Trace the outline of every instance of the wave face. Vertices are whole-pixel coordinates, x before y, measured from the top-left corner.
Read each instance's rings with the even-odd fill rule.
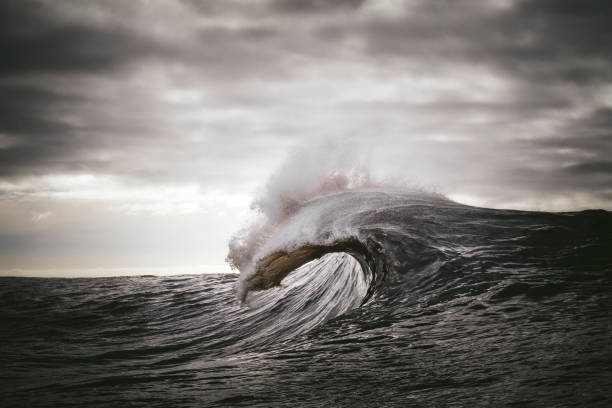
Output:
[[[279,221],[262,228],[260,240],[251,237],[233,245],[229,259],[242,270],[240,275],[209,275],[168,278],[40,279],[3,278],[0,287],[2,401],[11,406],[274,406],[593,406],[610,407],[612,378],[612,214],[599,210],[568,213],[526,212],[469,207],[435,196],[384,187],[334,192],[296,206]]]

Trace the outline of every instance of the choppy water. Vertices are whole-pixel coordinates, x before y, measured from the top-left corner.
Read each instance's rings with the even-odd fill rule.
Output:
[[[293,215],[251,258],[243,275],[217,275],[80,279],[0,278],[0,406],[195,406],[453,406],[612,407],[612,214],[602,211],[551,214],[471,208],[441,199],[394,191],[369,190],[344,192],[316,199]],[[283,254],[285,265],[301,252],[320,257],[290,273],[278,287],[256,292],[253,277],[266,275],[263,260]],[[346,250],[347,238],[359,244]],[[310,253],[313,244],[327,250]],[[242,305],[237,298],[246,292],[246,301]],[[266,283],[281,275],[268,275]]]

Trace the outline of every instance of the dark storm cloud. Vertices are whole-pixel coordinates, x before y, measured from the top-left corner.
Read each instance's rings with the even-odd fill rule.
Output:
[[[475,0],[390,2],[397,7],[385,10],[382,2],[355,0],[320,1],[316,0],[133,2],[112,1],[96,3],[68,1],[52,3],[8,0],[0,6],[0,139],[0,179],[63,172],[109,173],[151,181],[164,179],[233,181],[252,164],[293,141],[321,133],[332,135],[357,134],[361,140],[387,132],[388,144],[378,147],[384,154],[410,150],[412,143],[434,156],[439,154],[485,184],[495,173],[516,185],[523,178],[561,188],[566,175],[573,179],[591,173],[604,174],[608,160],[612,114],[591,96],[612,79],[612,4],[602,1],[550,1],[484,2]],[[498,151],[503,138],[508,158],[492,160],[487,149]],[[414,89],[398,90],[393,83],[399,80],[413,80]],[[580,109],[584,118],[576,121],[574,111]],[[492,79],[492,87],[475,87]],[[527,164],[542,163],[541,170]],[[496,170],[482,172],[488,164]],[[551,135],[553,127],[562,133]],[[523,145],[517,139],[531,139]]]
[[[45,175],[49,173],[69,173],[99,171],[104,169],[104,166],[100,166],[96,161],[88,160],[84,160],[78,156],[84,152],[72,143],[58,140],[54,140],[53,144],[40,144],[32,143],[20,145],[4,149],[0,149],[0,174],[2,178],[28,176],[38,176]]]
[[[542,153],[549,151],[559,151],[566,155],[566,151],[571,156],[576,157],[575,161],[587,157],[598,161],[604,158],[612,156],[612,131],[608,130],[605,134],[599,134],[598,131],[591,133],[586,132],[583,130],[578,133],[551,139],[544,139],[537,142],[537,145],[541,148],[543,148]]]
[[[567,169],[568,172],[573,173],[579,175],[600,174],[604,174],[612,176],[612,161],[604,161],[600,162],[590,162],[582,163],[570,166]],[[611,179],[607,181],[612,181]]]
[[[594,111],[582,118],[574,121],[561,130],[561,134],[553,137],[544,139],[537,141],[538,145],[547,149],[572,149],[577,156],[581,156],[594,157],[596,162],[612,156],[612,108],[601,108]]]
[[[363,5],[366,0],[273,0],[271,4],[273,9],[290,12],[318,12],[339,9],[356,9]]]
[[[218,252],[209,262],[222,264],[225,253],[221,237],[230,235],[252,195],[291,149],[315,146],[313,139],[336,140],[371,159],[373,177],[387,177],[436,191],[470,204],[508,208],[557,210],[612,207],[612,3],[605,1],[533,0],[229,0],[217,1],[107,0],[99,2],[75,0],[0,0],[0,223],[6,231],[0,239],[0,252],[12,256],[33,241],[41,244],[15,256],[14,265],[49,265],[36,254],[55,253],[78,254],[86,249],[77,230],[92,228],[111,242],[138,241],[145,230],[130,221],[134,213],[147,214],[146,225],[157,222],[150,216],[195,211],[211,243],[201,246]],[[168,247],[176,246],[174,236],[149,234]],[[104,255],[104,259],[113,259],[116,245]],[[135,251],[148,260],[153,254]]]
[[[116,69],[142,57],[163,52],[163,47],[121,27],[96,27],[73,21],[65,21],[44,3],[32,1],[19,1],[7,0],[0,5],[0,73],[5,76],[0,83],[0,133],[10,138],[10,144],[0,149],[0,177],[6,178],[45,174],[51,172],[72,172],[97,171],[108,168],[107,164],[87,156],[97,147],[105,144],[104,135],[86,135],[95,124],[75,124],[69,117],[82,116],[83,108],[99,102],[89,94],[89,89],[64,90],[57,79],[74,75],[99,75],[112,79]],[[111,124],[106,130],[113,130]]]
[[[602,108],[595,111],[592,115],[576,124],[577,128],[583,128],[594,132],[601,131],[606,132],[610,135],[612,132],[612,108]]]
[[[318,27],[318,34],[328,41],[351,38],[362,38],[367,41],[368,51],[371,55],[392,57],[398,60],[420,60],[428,64],[450,65],[460,63],[475,64],[486,64],[519,77],[549,81],[569,81],[581,84],[609,80],[612,76],[612,12],[610,3],[603,1],[520,1],[511,8],[497,10],[493,7],[485,7],[481,1],[461,0],[452,2],[433,0],[407,5],[403,13],[353,22],[332,22]]]
[[[92,72],[103,73],[121,66],[135,59],[151,55],[159,55],[165,51],[162,46],[122,27],[84,25],[73,21],[67,22],[59,20],[46,8],[35,2],[10,0],[0,5],[0,73],[8,74]]]
[[[72,26],[70,27],[51,28],[31,33],[13,35],[1,32],[0,47],[0,72],[4,74],[58,72],[105,72],[128,62],[130,58],[146,55],[146,44],[141,44],[136,40],[119,33],[98,30],[87,27]]]
[[[607,199],[612,183],[612,162],[610,158],[612,154],[612,109],[606,108],[601,108],[587,114],[581,118],[569,122],[552,135],[544,138],[533,140],[523,146],[524,153],[532,161],[539,163],[548,163],[545,180],[538,188],[542,190],[557,191],[562,190],[589,193]]]
[[[538,145],[545,148],[540,154],[546,156],[555,157],[560,164],[569,161],[570,165],[559,165],[554,171],[556,175],[551,183],[561,187],[570,185],[577,189],[589,189],[605,195],[612,184],[612,162],[610,158],[612,154],[612,109],[604,108],[595,111],[583,118],[572,123],[562,130],[562,135],[538,141]]]
[[[73,142],[74,130],[72,126],[53,118],[49,106],[57,108],[68,101],[79,103],[81,98],[70,98],[56,92],[37,87],[18,85],[0,85],[0,134],[9,135],[16,140],[13,144],[0,149],[0,177],[14,176],[26,173],[44,173],[52,167],[65,167],[65,161],[71,157],[77,149]]]
[[[517,45],[508,45],[501,48],[500,57],[507,57],[503,61],[509,63],[515,62],[520,71],[534,72],[543,79],[550,75],[552,79],[556,78],[581,84],[610,79],[612,75],[612,3],[605,1],[541,0],[521,1],[517,8],[510,11],[506,17],[504,30],[510,37],[519,40]]]
[[[55,137],[70,133],[71,126],[50,118],[54,111],[60,111],[65,105],[84,103],[88,99],[78,96],[69,96],[52,90],[26,85],[10,85],[0,85],[0,133],[31,137],[36,138]]]
[[[10,138],[8,146],[0,146],[0,178],[11,178],[52,173],[104,172],[151,179],[193,173],[192,163],[201,163],[202,151],[192,149],[177,137],[177,131],[161,117],[138,115],[139,102],[148,103],[149,94],[135,95],[126,91],[108,91],[135,99],[130,107],[126,99],[118,100],[119,96],[95,97],[92,91],[99,87],[120,87],[127,79],[129,63],[142,64],[148,60],[163,66],[166,62],[195,71],[195,81],[202,83],[202,78],[226,79],[234,82],[245,82],[248,78],[274,75],[283,59],[274,49],[274,39],[279,37],[278,29],[271,27],[227,27],[215,25],[191,30],[189,38],[167,42],[135,25],[144,22],[134,15],[134,26],[120,19],[105,25],[81,21],[61,15],[59,11],[82,7],[82,3],[61,2],[58,10],[42,3],[10,1],[0,4],[0,70],[5,76],[0,83],[0,135]],[[160,161],[176,162],[171,172],[156,163]],[[117,8],[116,14],[122,16],[119,3],[108,2],[109,8]],[[71,78],[85,78],[82,86],[71,82]],[[215,144],[204,148],[210,153],[218,149]],[[214,89],[216,84],[204,83],[200,87]],[[243,100],[261,97],[243,94]],[[241,101],[234,99],[226,102],[236,105]],[[151,82],[151,91],[155,91],[158,84]],[[123,110],[117,111],[118,104],[125,105]],[[124,11],[128,18],[134,10]],[[108,158],[98,158],[100,151]],[[201,125],[204,132],[209,125]],[[237,143],[246,147],[250,143]]]

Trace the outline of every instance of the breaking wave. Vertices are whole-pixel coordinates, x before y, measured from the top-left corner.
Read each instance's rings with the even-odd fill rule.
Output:
[[[435,194],[375,182],[360,170],[342,169],[320,177],[300,178],[282,171],[272,179],[254,206],[261,216],[232,239],[227,260],[241,273],[168,278],[154,277],[94,279],[2,279],[0,287],[0,358],[4,369],[0,394],[6,406],[306,406],[594,406],[609,407],[612,372],[611,325],[612,305],[612,214],[599,210],[565,213],[526,212],[469,207]]]

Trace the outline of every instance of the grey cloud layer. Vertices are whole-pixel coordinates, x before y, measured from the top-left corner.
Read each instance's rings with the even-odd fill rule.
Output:
[[[287,147],[314,135],[347,136],[372,147],[374,159],[447,190],[461,183],[468,193],[484,195],[494,204],[522,194],[587,194],[596,199],[609,200],[612,117],[612,5],[606,1],[541,0],[508,2],[454,1],[405,1],[392,10],[379,7],[381,3],[358,0],[184,2],[109,2],[90,4],[72,1],[45,3],[8,0],[0,5],[0,138],[0,178],[9,180],[51,173],[105,173],[139,180],[217,184],[242,183],[246,186],[257,185]]]

